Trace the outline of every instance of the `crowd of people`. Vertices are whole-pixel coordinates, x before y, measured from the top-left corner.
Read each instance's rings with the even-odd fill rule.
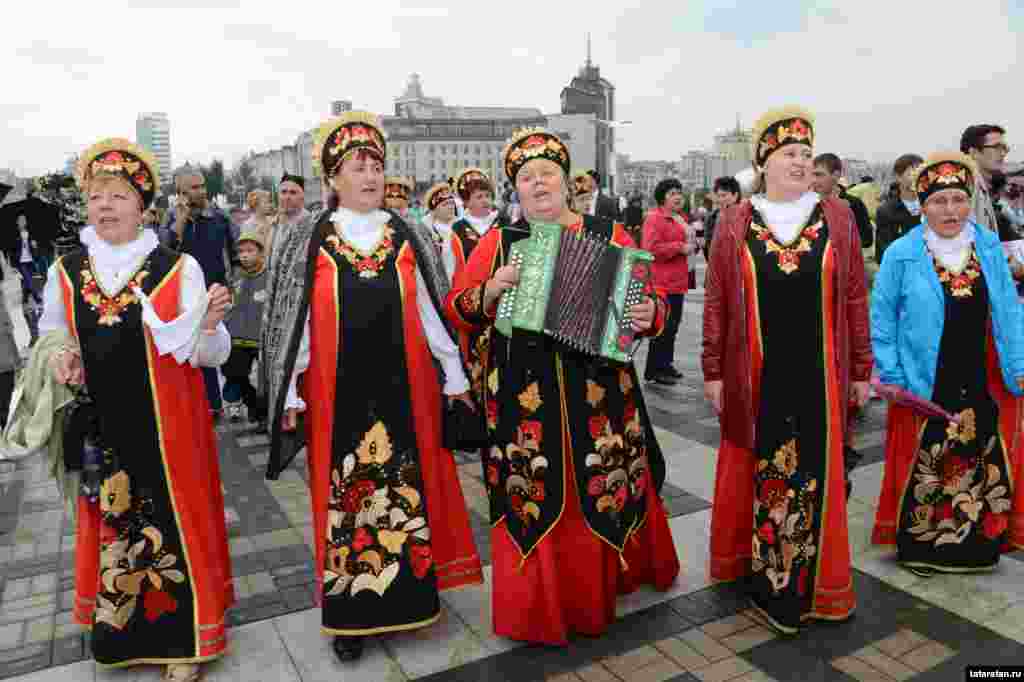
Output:
[[[507,186],[498,211],[498,180],[473,167],[417,196],[411,182],[383,175],[387,141],[375,115],[354,111],[322,123],[315,136],[313,161],[328,190],[328,206],[314,214],[305,208],[305,179],[285,174],[277,198],[257,189],[231,217],[209,205],[203,175],[190,170],[175,177],[178,199],[162,221],[151,205],[160,180],[153,156],[126,140],[104,139],[82,153],[78,174],[90,217],[78,248],[47,267],[35,361],[94,406],[95,426],[86,436],[99,485],[82,487],[77,510],[75,621],[91,628],[93,656],[102,665],[162,664],[172,680],[199,680],[203,664],[226,651],[225,611],[234,603],[214,422],[246,417],[271,434],[267,478],[277,479],[305,445],[315,534],[316,590],[324,629],[341,661],[359,660],[369,636],[430,626],[441,616],[439,592],[484,581],[453,456],[452,413],[470,414],[480,425],[479,457],[490,509],[494,632],[515,640],[563,647],[574,634],[600,636],[615,619],[616,597],[646,584],[666,591],[679,575],[679,560],[660,494],[667,467],[644,400],[644,383],[671,387],[682,378],[673,356],[687,292],[697,288],[697,258],[705,258],[702,362],[704,393],[721,422],[710,538],[712,578],[739,583],[769,625],[792,636],[812,620],[844,621],[856,610],[847,522],[852,423],[874,393],[889,399],[885,475],[872,540],[895,546],[899,563],[919,575],[990,570],[1006,550],[1024,548],[1023,476],[1024,312],[1017,290],[1024,266],[1003,243],[1017,240],[1021,199],[999,179],[1008,149],[999,126],[968,127],[958,152],[900,156],[893,166],[898,182],[881,206],[870,206],[840,183],[842,164],[834,154],[814,154],[815,119],[801,107],[767,111],[753,128],[754,187],[720,177],[701,206],[685,206],[684,186],[675,178],[658,183],[651,208],[603,195],[596,172],[574,169],[565,143],[543,127],[518,131],[502,154]],[[538,222],[653,256],[651,276],[625,311],[633,334],[650,342],[642,380],[632,363],[602,360],[541,333],[497,333],[497,304],[520,280],[510,251]],[[34,260],[25,236],[16,263]],[[54,438],[76,438],[53,427]]]

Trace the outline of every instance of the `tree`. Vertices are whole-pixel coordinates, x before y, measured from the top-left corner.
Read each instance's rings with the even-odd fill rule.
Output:
[[[221,160],[215,159],[211,164],[203,169],[206,181],[207,192],[210,197],[216,197],[217,195],[226,194],[226,188],[224,166]]]

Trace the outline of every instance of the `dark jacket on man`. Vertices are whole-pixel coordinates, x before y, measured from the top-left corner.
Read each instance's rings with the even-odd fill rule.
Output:
[[[869,212],[862,200],[857,197],[848,194],[844,188],[841,188],[839,198],[847,202],[851,208],[858,228],[862,248],[870,248],[874,242],[874,231]]]
[[[876,225],[877,231],[875,243],[875,258],[877,263],[881,264],[884,252],[892,242],[901,237],[920,223],[920,217],[911,213],[899,196],[886,201],[878,209],[876,216]]]
[[[240,265],[229,219],[220,211],[209,206],[202,212],[195,214],[185,223],[180,241],[175,230],[176,210],[172,209],[169,213],[167,222],[164,227],[161,241],[170,248],[193,256],[201,267],[208,287],[215,282],[230,287],[232,279],[232,268]]]
[[[599,217],[603,217],[616,222],[620,220],[619,204],[617,200],[602,193],[598,192],[595,205],[595,215]]]

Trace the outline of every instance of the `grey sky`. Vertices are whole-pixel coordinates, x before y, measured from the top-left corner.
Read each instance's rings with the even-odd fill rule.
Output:
[[[715,132],[734,126],[738,114],[746,126],[765,108],[793,102],[809,107],[818,115],[818,150],[881,160],[909,151],[924,152],[955,147],[966,123],[996,121],[1009,128],[1010,143],[1024,127],[1021,105],[1020,34],[1024,19],[1019,0],[934,0],[926,4],[902,0],[735,2],[626,2],[616,5],[539,2],[414,2],[328,3],[303,1],[80,3],[60,0],[48,3],[17,3],[18,17],[5,14],[0,59],[5,66],[4,96],[0,97],[0,165],[28,175],[62,167],[65,157],[108,135],[134,138],[137,112],[168,111],[175,164],[223,158],[230,166],[242,153],[286,144],[325,117],[331,99],[351,99],[356,107],[387,114],[411,72],[420,72],[426,93],[452,104],[534,106],[548,113],[558,112],[560,90],[583,62],[586,31],[592,32],[594,60],[617,89],[618,118],[635,124],[619,130],[620,149],[636,158],[674,159],[688,150],[708,147]]]

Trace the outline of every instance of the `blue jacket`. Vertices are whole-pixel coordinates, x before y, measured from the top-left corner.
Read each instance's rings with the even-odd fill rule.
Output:
[[[943,289],[925,244],[924,233],[927,221],[892,243],[885,251],[880,269],[875,278],[871,298],[871,337],[877,369],[881,383],[897,385],[924,399],[932,399],[940,345],[945,319],[945,301]],[[1016,396],[1024,395],[1017,383],[1017,377],[1024,377],[1024,308],[1020,301],[998,236],[994,231],[975,225],[975,251],[980,263],[989,296],[993,334],[1005,387]]]

